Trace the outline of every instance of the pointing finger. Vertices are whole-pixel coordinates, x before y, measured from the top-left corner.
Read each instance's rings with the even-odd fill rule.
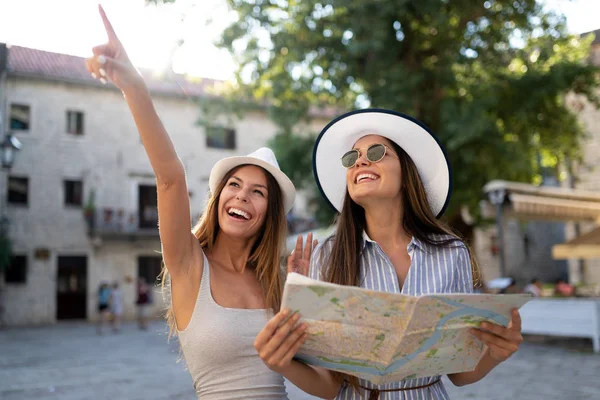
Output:
[[[105,29],[108,36],[109,42],[119,43],[119,40],[114,29],[101,5],[99,5],[99,10]]]

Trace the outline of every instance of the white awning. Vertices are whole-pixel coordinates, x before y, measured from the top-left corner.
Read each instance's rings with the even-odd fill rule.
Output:
[[[587,259],[600,258],[600,227],[597,228],[565,243],[553,246],[552,251],[552,255],[554,259]]]
[[[515,182],[499,181],[492,181],[485,185],[484,190],[487,194],[496,193],[504,193],[503,211],[505,216],[526,219],[537,219],[561,221],[600,221],[600,192],[558,187],[545,187]],[[482,212],[485,217],[492,218],[496,215],[496,206],[485,200],[482,205]]]
[[[544,197],[540,196],[511,193],[509,197],[515,215],[522,216],[541,217],[549,219],[572,220],[595,220],[600,218],[600,201],[586,201],[552,197]]]

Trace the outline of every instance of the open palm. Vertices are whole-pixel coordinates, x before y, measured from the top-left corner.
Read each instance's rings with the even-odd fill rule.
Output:
[[[304,245],[304,241],[302,235],[298,236],[295,249],[289,257],[288,256],[287,269],[288,273],[293,272],[299,273],[303,275],[308,275],[310,265],[310,261],[313,249],[318,244],[318,240],[313,240],[313,234],[309,233],[306,240],[306,245]]]

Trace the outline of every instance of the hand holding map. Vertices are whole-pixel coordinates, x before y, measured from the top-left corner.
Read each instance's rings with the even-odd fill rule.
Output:
[[[306,363],[349,374],[380,384],[408,379],[469,371],[473,370],[481,358],[485,345],[468,330],[485,321],[505,326],[509,325],[512,308],[519,308],[530,299],[530,295],[441,294],[418,296],[372,291],[356,287],[338,285],[314,280],[291,272],[287,278],[284,291],[282,308],[289,308],[302,316],[299,322],[307,325],[308,336],[295,357]]]
[[[471,333],[484,342],[488,347],[490,357],[498,362],[502,362],[509,358],[513,353],[517,351],[519,346],[523,340],[521,333],[521,319],[518,311],[513,309],[512,312],[512,319],[507,327],[499,326],[495,324],[491,324],[486,322],[482,322],[479,329],[471,328]]]

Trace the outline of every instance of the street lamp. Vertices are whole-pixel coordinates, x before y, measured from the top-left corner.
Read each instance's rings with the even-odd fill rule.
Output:
[[[489,198],[491,203],[496,206],[496,219],[498,234],[499,260],[500,265],[501,277],[506,277],[505,252],[503,229],[503,208],[506,196],[506,192],[504,188],[498,188],[500,189],[493,190],[488,193]]]
[[[14,164],[15,159],[17,152],[21,149],[22,145],[20,141],[11,133],[8,133],[0,145],[0,156],[2,164],[2,168],[5,170],[10,170]]]
[[[0,159],[2,164],[2,168],[7,174],[14,164],[16,155],[22,146],[21,142],[11,133],[8,133],[0,145]],[[3,193],[0,203],[1,208],[0,211],[0,238],[6,238],[8,235],[9,221],[4,211],[4,206],[5,196]],[[5,179],[6,184],[8,184],[7,179]]]

